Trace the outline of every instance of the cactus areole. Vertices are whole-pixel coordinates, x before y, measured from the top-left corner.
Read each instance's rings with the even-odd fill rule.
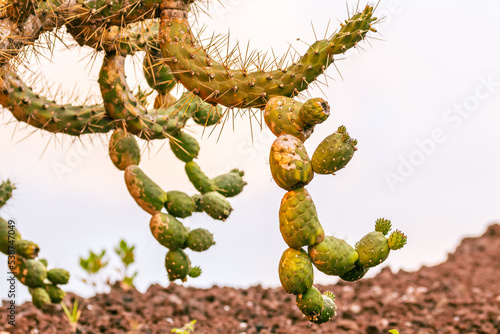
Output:
[[[243,171],[235,169],[211,178],[204,171],[205,167],[196,160],[202,148],[185,124],[203,127],[218,125],[232,110],[253,108],[261,112],[268,127],[277,138],[271,148],[269,158],[271,174],[277,185],[286,191],[277,211],[276,223],[287,246],[277,267],[280,281],[286,292],[294,295],[298,307],[308,321],[318,324],[328,322],[335,314],[335,295],[327,291],[322,293],[314,287],[313,267],[347,281],[360,280],[370,268],[383,262],[392,250],[400,249],[406,242],[406,237],[399,229],[387,236],[392,224],[386,219],[377,220],[375,230],[367,234],[353,247],[345,241],[324,233],[335,228],[323,228],[311,195],[305,187],[313,181],[315,174],[335,174],[355,158],[357,140],[351,139],[344,125],[323,140],[310,158],[304,143],[331,114],[330,103],[320,98],[299,100],[298,95],[310,87],[334,62],[337,57],[363,41],[374,28],[373,7],[369,5],[352,13],[331,37],[312,43],[306,52],[293,63],[262,67],[260,56],[238,62],[229,55],[225,58],[205,48],[195,36],[189,22],[190,14],[208,3],[204,0],[174,0],[102,1],[46,0],[40,1],[6,0],[0,16],[0,105],[11,113],[16,120],[47,132],[78,136],[86,134],[109,134],[109,155],[111,162],[124,177],[131,199],[128,204],[135,205],[149,214],[151,235],[165,251],[165,279],[185,281],[202,275],[202,268],[191,265],[190,252],[206,252],[216,244],[216,238],[209,230],[202,228],[192,230],[184,225],[193,215],[206,214],[215,220],[229,223],[233,207],[228,199],[242,193],[246,184]],[[102,53],[103,61],[98,78],[102,103],[91,105],[59,104],[37,93],[18,74],[24,55],[35,52],[33,45],[43,33],[53,33],[63,27],[76,43]],[[23,239],[13,224],[0,218],[0,251],[9,255],[9,266],[21,283],[28,286],[35,306],[42,309],[49,303],[59,303],[65,296],[60,286],[69,282],[71,275],[64,269],[47,267],[48,261],[38,258],[39,246],[34,242]],[[142,149],[135,138],[147,141],[167,140],[174,154],[185,166],[186,177],[192,184],[196,193],[186,193],[180,190],[168,189],[156,182],[140,166]],[[125,61],[143,51],[142,70],[149,88],[134,94],[126,82]],[[15,187],[9,180],[0,183],[0,208],[9,200]],[[179,99],[169,93],[178,84],[187,90]],[[152,93],[155,101],[152,108],[145,102]],[[12,243],[18,243],[18,254],[11,251]]]

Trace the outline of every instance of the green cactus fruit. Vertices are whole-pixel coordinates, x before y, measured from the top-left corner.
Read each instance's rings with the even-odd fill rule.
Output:
[[[366,267],[355,265],[355,267],[349,271],[339,276],[342,280],[351,282],[356,281],[364,277],[367,272],[368,272],[369,268],[370,267]]]
[[[155,50],[151,48],[147,50],[143,62],[143,70],[144,76],[149,86],[161,94],[166,94],[170,92],[175,86],[177,82],[175,78],[172,73],[171,69],[161,61],[161,54],[159,50]]]
[[[150,229],[153,235],[158,242],[165,247],[171,250],[175,250],[182,247],[185,243],[188,235],[188,231],[186,227],[172,215],[162,213],[158,213],[151,218],[150,223]]]
[[[15,250],[16,254],[28,259],[33,259],[37,257],[38,255],[39,250],[40,250],[38,245],[31,241],[20,239],[15,242]]]
[[[384,235],[384,236],[388,234],[392,227],[391,221],[384,218],[379,218],[381,219],[377,219],[375,225],[375,231],[380,232]]]
[[[229,216],[233,209],[232,209],[231,205],[224,196],[217,192],[213,191],[204,194],[200,202],[200,204],[204,212],[214,219],[219,220],[225,221]]]
[[[211,246],[215,244],[213,238],[213,234],[205,229],[199,228],[190,231],[187,238],[186,243],[187,247],[194,251],[201,252],[208,250]]]
[[[215,190],[225,197],[233,197],[241,193],[244,187],[247,183],[243,180],[244,172],[237,169],[233,169],[228,173],[218,176],[213,179],[213,183]]]
[[[313,286],[308,289],[305,293],[297,295],[296,300],[296,304],[302,313],[311,321],[316,321],[320,317],[323,306],[323,297],[321,293]]]
[[[55,285],[63,285],[68,283],[69,282],[70,274],[67,270],[59,268],[55,268],[47,271],[47,279]]]
[[[25,285],[32,288],[40,287],[44,285],[44,281],[47,277],[47,271],[45,266],[40,261],[33,259],[25,259],[21,256],[15,255],[13,260],[14,262],[12,266],[9,259],[9,267],[11,271],[20,282]]]
[[[207,127],[219,123],[223,115],[222,108],[219,106],[215,106],[207,103],[200,106],[196,112],[192,115],[192,119],[198,124]]]
[[[320,123],[324,122],[330,115],[330,107],[328,103],[323,99],[319,98],[315,98],[309,100],[301,106],[299,113],[300,118],[306,125],[313,126]]]
[[[200,147],[196,139],[189,135],[181,131],[180,132],[169,138],[170,147],[177,158],[186,163],[191,161],[198,156],[199,150],[200,152]]]
[[[45,286],[45,290],[46,290],[50,298],[50,301],[53,303],[57,304],[61,302],[64,298],[66,294],[62,289],[57,286],[48,284],[48,285]]]
[[[388,239],[389,248],[392,250],[396,250],[400,249],[406,245],[407,241],[407,236],[403,234],[400,230],[394,230],[396,231],[392,232]]]
[[[297,249],[306,246],[312,246],[320,243],[324,238],[324,231],[319,221],[314,203],[308,191],[304,188],[298,188],[298,189],[287,192],[282,199],[279,212],[280,230],[283,238],[289,247]]]
[[[15,227],[15,226],[12,220],[10,225],[9,222],[5,220],[0,217],[0,252],[1,252],[7,255],[13,255],[15,251],[15,246],[18,241],[22,240],[21,235]]]
[[[115,166],[120,170],[125,170],[128,166],[133,165],[139,165],[140,161],[140,149],[138,144],[134,136],[130,133],[128,133],[122,129],[118,128],[114,132],[111,137],[109,144],[109,154],[112,161]]]
[[[12,197],[12,191],[16,189],[16,186],[9,180],[5,180],[7,181],[3,181],[0,185],[0,208],[4,206],[8,200]]]
[[[334,298],[332,293],[328,294],[326,293],[322,296],[323,300],[323,307],[320,316],[316,319],[318,320],[314,320],[308,319],[312,322],[317,324],[321,324],[325,323],[329,321],[335,316],[336,312],[336,306],[334,302]]]
[[[177,279],[181,279],[182,281],[186,281],[187,277],[191,270],[191,264],[188,256],[180,249],[175,250],[170,250],[166,255],[165,262],[165,266],[167,270],[168,276],[170,281],[173,281]]]
[[[274,142],[271,148],[269,161],[273,178],[280,187],[288,191],[307,185],[312,180],[314,175],[311,162],[308,156],[303,142],[296,138],[290,135],[280,135]]]
[[[202,269],[198,266],[195,266],[191,268],[189,275],[191,278],[195,278],[199,277],[202,273]]]
[[[359,257],[356,263],[360,266],[373,267],[380,264],[388,258],[390,251],[388,239],[384,236],[385,235],[381,232],[374,231],[369,233],[362,238],[356,245],[356,250],[359,255]]]
[[[189,161],[191,162],[186,163],[185,168],[186,173],[189,179],[193,185],[199,192],[203,194],[214,191],[214,186],[212,180],[206,176],[206,175],[201,169],[198,164],[193,161]]]
[[[152,215],[158,212],[160,212],[167,200],[167,194],[136,165],[130,165],[125,170],[125,181],[129,192],[139,206],[144,210]]]
[[[178,191],[168,191],[167,194],[167,200],[165,203],[165,207],[168,212],[172,215],[176,217],[184,218],[192,215],[195,209],[195,204],[192,198],[188,195],[182,192]]]
[[[352,158],[356,148],[357,141],[350,138],[344,127],[340,126],[337,132],[327,137],[319,144],[312,157],[312,166],[315,172],[319,174],[333,174],[345,167]]]
[[[33,288],[30,292],[32,296],[32,300],[33,304],[36,308],[41,309],[46,305],[51,303],[51,299],[49,293],[42,287]]]
[[[358,258],[358,254],[354,248],[345,241],[331,236],[326,236],[322,242],[314,246],[308,248],[308,252],[311,259],[316,268],[327,275],[341,275],[353,269]]]
[[[310,259],[306,252],[302,249],[296,250],[298,249],[289,248],[284,251],[279,263],[279,276],[281,284],[287,293],[297,295],[306,293],[306,291],[312,287],[313,281],[313,267]]]
[[[203,209],[201,205],[201,200],[203,196],[199,194],[194,194],[196,195],[191,196],[192,199],[195,206],[194,212],[203,212]]]
[[[306,125],[299,116],[299,112],[303,104],[294,100],[294,99],[282,96],[277,96],[272,98],[267,102],[264,113],[264,118],[268,127],[274,135],[279,136],[283,134],[291,135],[304,142],[312,133],[312,127],[309,131],[305,131]]]

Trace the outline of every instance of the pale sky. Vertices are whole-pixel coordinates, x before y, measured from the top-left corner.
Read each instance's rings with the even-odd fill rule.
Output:
[[[500,130],[500,66],[500,34],[496,24],[500,3],[494,0],[469,2],[420,0],[394,1],[382,0],[375,14],[387,17],[377,28],[381,32],[341,58],[336,65],[342,76],[332,66],[328,71],[328,86],[309,90],[310,96],[327,98],[332,108],[332,116],[317,128],[305,145],[310,155],[323,139],[344,123],[351,136],[359,140],[358,150],[346,168],[333,176],[317,175],[308,187],[317,208],[320,220],[327,234],[342,238],[353,244],[372,229],[376,218],[387,217],[408,235],[408,246],[393,253],[383,265],[394,269],[416,270],[423,265],[434,265],[444,260],[464,236],[478,236],[490,224],[500,220]],[[78,266],[78,257],[105,248],[110,252],[122,237],[136,246],[137,287],[143,292],[152,283],[168,284],[164,263],[165,249],[156,242],[149,230],[150,216],[138,207],[126,190],[122,172],[115,168],[107,155],[107,137],[82,137],[81,142],[64,135],[53,136],[10,121],[14,118],[6,111],[1,115],[0,154],[3,158],[0,179],[11,178],[19,185],[14,197],[0,213],[4,219],[14,219],[23,237],[37,242],[41,249],[40,256],[48,259],[50,266],[69,269],[73,277],[66,289],[87,296],[92,293],[79,279],[84,273]],[[190,131],[200,142],[202,149],[197,163],[212,177],[236,167],[245,170],[248,184],[242,194],[230,200],[235,211],[226,222],[215,221],[201,213],[183,220],[188,227],[204,227],[214,233],[217,244],[205,253],[188,252],[193,264],[202,266],[203,276],[187,281],[187,286],[208,287],[214,284],[244,288],[259,283],[269,287],[279,286],[278,261],[286,247],[279,232],[278,209],[284,191],[273,183],[268,164],[269,149],[275,137],[266,129],[260,130],[254,121],[252,141],[249,123],[247,117],[226,125],[218,142],[219,127],[212,135],[191,123]],[[301,53],[314,41],[313,24],[318,38],[322,38],[330,20],[330,31],[347,17],[346,1],[316,0],[307,2],[295,0],[223,0],[227,7],[211,6],[212,19],[201,15],[198,23],[207,25],[205,34],[230,32],[232,43],[237,39],[245,46],[250,39],[252,48],[283,54],[290,43]],[[99,92],[95,81],[99,67],[99,59],[89,73],[87,51],[77,49],[55,53],[51,62],[43,61],[38,71],[69,94],[75,86],[82,92]],[[140,167],[165,190],[179,190],[195,194],[184,172],[183,165],[163,142],[155,142],[149,148],[141,141],[144,152]],[[135,87],[140,79],[140,70],[134,75],[132,60],[128,69],[130,84]],[[335,283],[336,279],[316,272],[315,284]],[[4,287],[7,265],[0,272],[0,298],[7,299]],[[59,176],[54,169],[59,163],[68,166],[72,171]],[[19,284],[20,300],[28,298],[27,288]],[[349,8],[358,2],[348,0]],[[0,261],[6,262],[6,256],[0,254]]]

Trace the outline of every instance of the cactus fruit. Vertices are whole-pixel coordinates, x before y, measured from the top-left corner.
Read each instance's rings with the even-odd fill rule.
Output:
[[[296,300],[296,304],[302,313],[306,316],[308,320],[313,321],[317,321],[320,317],[323,306],[323,297],[321,293],[313,286],[308,289],[305,293],[297,295]]]
[[[237,169],[233,169],[228,173],[220,175],[212,179],[214,187],[214,189],[222,195],[226,197],[233,197],[241,193],[244,187],[247,183],[243,180],[244,172]]]
[[[187,277],[191,270],[191,263],[188,256],[180,249],[175,250],[169,250],[166,255],[165,262],[165,266],[167,270],[168,276],[170,281],[173,281],[177,279],[182,279],[180,280],[185,281]]]
[[[109,144],[109,154],[112,161],[115,166],[120,170],[125,170],[128,166],[133,165],[139,165],[140,161],[140,150],[137,142],[135,138],[132,134],[128,133],[122,129],[116,129],[111,137]]]
[[[9,222],[5,220],[0,217],[0,252],[1,252],[7,255],[13,255],[16,244],[21,239],[21,235],[18,231],[14,226],[9,224]]]
[[[221,119],[223,115],[222,111],[220,106],[214,106],[210,104],[205,104],[199,108],[192,116],[193,121],[198,124],[206,127],[214,125],[218,123]]]
[[[298,188],[298,189],[287,192],[281,202],[279,213],[280,230],[283,238],[289,247],[297,249],[306,246],[312,246],[318,244],[324,240],[324,231],[318,219],[316,208],[308,191],[304,188]]]
[[[58,268],[54,269],[51,269],[47,271],[47,277],[50,282],[55,285],[63,285],[68,283],[69,281],[70,275],[68,271],[64,269]]]
[[[326,236],[322,242],[314,246],[308,248],[308,252],[313,264],[317,269],[326,274],[339,276],[353,269],[355,264],[358,259],[358,254],[354,248],[345,241],[331,236]]]
[[[378,232],[374,231],[369,233],[362,238],[356,245],[356,250],[359,255],[359,257],[356,263],[360,266],[371,267],[378,265],[387,259],[390,251],[388,240],[383,234],[382,232]]]
[[[389,248],[392,250],[396,250],[400,249],[406,245],[407,241],[407,237],[399,230],[394,230],[396,231],[392,232],[388,239]]]
[[[356,148],[357,141],[350,138],[344,126],[340,126],[337,131],[337,132],[327,137],[319,144],[312,157],[312,166],[315,172],[319,174],[333,174],[345,167],[352,158]]]
[[[191,161],[198,156],[199,150],[200,152],[200,147],[196,139],[189,135],[181,131],[176,134],[169,139],[170,146],[173,152],[177,158],[186,163]]]
[[[63,300],[66,294],[62,289],[54,285],[50,285],[50,284],[45,286],[45,290],[46,290],[50,298],[50,302],[58,304],[59,303]]]
[[[223,195],[222,195],[217,192],[213,191],[204,194],[200,200],[200,204],[204,212],[214,219],[219,220],[225,221],[229,216],[233,209],[230,203],[226,199]]]
[[[12,191],[16,189],[15,185],[9,180],[6,180],[1,183],[0,184],[0,207],[1,209],[12,196]]]
[[[167,200],[167,194],[153,181],[136,165],[130,165],[125,170],[125,182],[129,192],[139,206],[144,210],[154,216],[155,212],[160,212]]]
[[[14,246],[16,254],[21,256],[27,259],[33,259],[37,257],[40,249],[38,245],[31,241],[24,240],[20,239],[15,242]]]
[[[215,244],[212,233],[205,229],[199,228],[190,231],[187,237],[185,245],[190,249],[197,252],[202,252],[208,250],[211,246]]]
[[[303,142],[291,135],[281,135],[273,142],[271,149],[269,161],[273,178],[278,186],[288,191],[307,185],[312,180],[314,175],[311,162],[308,156]]]
[[[14,258],[14,265],[11,270],[15,277],[23,284],[29,287],[34,288],[43,286],[44,281],[47,277],[47,271],[45,266],[40,262],[34,259],[25,259],[21,256],[15,255]]]
[[[189,161],[191,162],[186,163],[185,168],[186,173],[189,179],[193,185],[199,192],[203,194],[214,191],[214,186],[212,180],[206,176],[206,175],[201,169],[194,161]]]
[[[320,98],[311,99],[304,103],[300,109],[299,114],[300,119],[308,126],[310,127],[323,122],[330,116],[330,107],[328,103],[324,100]]]
[[[175,250],[184,246],[188,236],[188,232],[185,226],[172,215],[162,213],[158,213],[151,218],[150,223],[150,228],[151,232],[157,241],[162,245],[167,248],[171,250]]]
[[[184,218],[192,215],[195,209],[195,205],[193,199],[188,195],[183,192],[177,191],[170,191],[166,193],[167,195],[167,200],[165,203],[165,207],[168,213],[176,217]]]
[[[31,292],[33,305],[39,309],[41,309],[46,305],[51,303],[51,299],[49,293],[42,287],[38,287],[33,289],[29,292]]]
[[[303,294],[312,287],[313,281],[313,266],[309,257],[303,249],[299,249],[287,248],[282,255],[279,264],[279,276],[281,284],[287,293],[296,295]]]
[[[296,100],[282,96],[277,96],[272,98],[267,102],[264,113],[264,119],[268,127],[274,135],[279,136],[283,134],[291,135],[304,142],[312,133],[311,129],[306,131],[306,125],[299,116],[302,104]]]
[[[325,293],[322,297],[323,297],[323,308],[322,308],[320,316],[316,320],[312,320],[313,323],[320,324],[325,323],[329,321],[335,316],[336,312],[336,306],[334,302],[335,300],[333,293],[328,293],[330,294]]]
[[[198,266],[193,266],[195,267],[191,267],[191,269],[189,273],[189,275],[191,278],[195,278],[199,277],[202,273],[202,269]]]
[[[364,277],[367,272],[368,272],[369,268],[369,267],[358,266],[357,264],[356,264],[353,269],[339,276],[342,280],[351,282],[356,281]]]

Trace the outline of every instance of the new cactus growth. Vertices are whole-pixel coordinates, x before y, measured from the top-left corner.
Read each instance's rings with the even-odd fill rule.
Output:
[[[185,245],[190,249],[194,251],[201,252],[208,250],[211,246],[215,244],[212,233],[211,234],[208,230],[199,228],[200,229],[195,229],[190,231],[187,237]]]
[[[212,179],[214,189],[222,195],[226,197],[233,197],[241,193],[244,187],[247,183],[243,180],[244,172],[237,169],[233,169],[228,173],[217,176]]]
[[[7,180],[0,183],[0,207],[1,209],[12,196],[12,192],[15,188],[14,184],[12,184],[10,180]]]
[[[192,215],[195,209],[195,205],[193,200],[190,196],[185,193],[178,191],[170,191],[166,193],[167,199],[165,203],[165,207],[168,212],[172,215],[176,217],[184,218]]]
[[[167,270],[169,280],[172,281],[179,279],[185,281],[191,270],[191,263],[189,258],[183,250],[179,249],[175,250],[171,250],[166,254],[165,261],[165,266]]]

